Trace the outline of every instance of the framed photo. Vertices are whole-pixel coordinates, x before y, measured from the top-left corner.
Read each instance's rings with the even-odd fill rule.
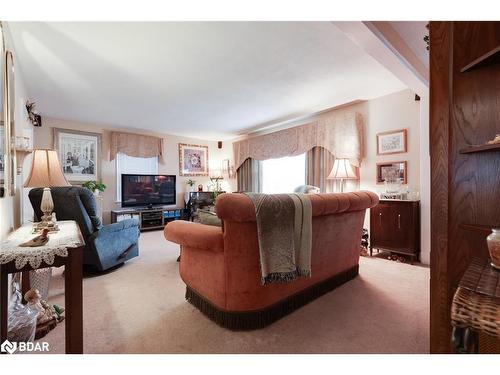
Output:
[[[381,184],[385,182],[386,179],[394,179],[399,178],[402,180],[402,184],[407,184],[407,161],[397,161],[394,162],[377,163],[377,174],[376,172],[377,180],[377,184]]]
[[[400,129],[398,130],[391,131],[380,133],[378,133],[376,137],[377,141],[377,155],[384,155],[402,153],[407,153],[407,129]]]
[[[195,176],[209,176],[208,164],[208,146],[185,144],[179,143],[179,172],[180,176],[186,176],[190,177]]]
[[[54,148],[58,153],[59,159],[65,176],[68,182],[77,184],[89,181],[101,181],[101,134],[66,129],[54,128],[53,141]]]

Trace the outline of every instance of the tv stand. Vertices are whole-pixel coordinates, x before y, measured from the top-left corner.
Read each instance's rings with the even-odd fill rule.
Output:
[[[139,227],[141,231],[145,230],[162,229],[168,222],[176,220],[187,220],[185,210],[186,209],[177,207],[172,208],[161,206],[154,206],[150,205],[146,207],[136,207],[124,208],[111,211],[111,222],[114,223],[131,218],[135,218],[139,220]]]

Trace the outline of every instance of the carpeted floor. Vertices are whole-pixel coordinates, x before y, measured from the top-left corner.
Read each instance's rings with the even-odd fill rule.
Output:
[[[140,256],[114,271],[97,276],[87,276],[84,280],[84,353],[429,353],[429,268],[404,264],[377,258],[361,258],[359,276],[355,279],[264,329],[250,332],[233,332],[222,328],[213,323],[184,299],[185,287],[178,274],[178,246],[165,241],[161,231],[141,233]],[[64,323],[40,340],[50,342],[51,353],[64,353]],[[62,269],[55,269],[51,287],[50,303],[64,304]]]

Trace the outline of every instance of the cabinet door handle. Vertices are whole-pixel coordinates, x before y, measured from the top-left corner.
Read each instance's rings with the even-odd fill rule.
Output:
[[[401,229],[401,216],[402,215],[398,214],[398,229]]]
[[[382,225],[382,213],[379,213],[379,223],[381,227]]]

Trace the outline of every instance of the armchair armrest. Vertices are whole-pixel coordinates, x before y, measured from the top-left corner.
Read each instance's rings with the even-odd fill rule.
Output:
[[[94,244],[95,248],[99,251],[100,250],[112,251],[121,254],[132,246],[137,244],[140,233],[139,230],[139,223],[137,219],[127,219],[122,221],[108,225],[102,227],[91,235],[90,239]]]
[[[99,229],[99,233],[103,234],[108,233],[117,232],[130,228],[136,227],[138,231],[139,223],[140,222],[136,219],[126,219],[115,223],[103,226]]]
[[[224,248],[222,229],[221,227],[212,226],[180,220],[178,221],[174,221],[167,224],[164,231],[165,238],[169,241],[179,244],[179,245],[217,252],[222,252]]]

